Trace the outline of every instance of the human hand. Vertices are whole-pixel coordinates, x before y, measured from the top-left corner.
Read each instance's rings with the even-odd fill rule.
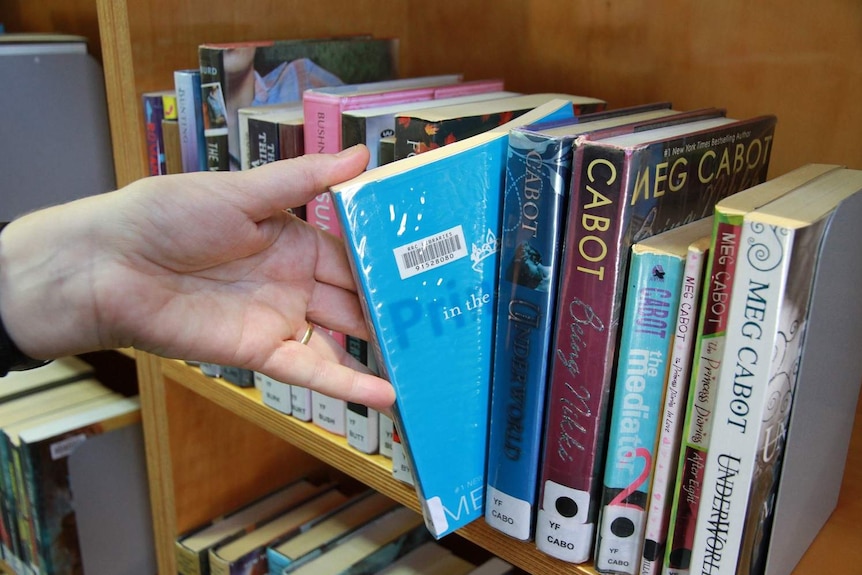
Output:
[[[328,395],[386,409],[395,399],[390,384],[372,375],[320,328],[305,346],[299,343],[309,322],[368,340],[368,336],[342,241],[282,211],[305,204],[329,186],[359,174],[368,162],[368,151],[361,146],[336,155],[308,155],[242,172],[195,173],[145,178],[116,191],[35,212],[10,224],[0,237],[0,310],[8,332],[20,349],[32,357],[46,358],[99,349],[132,347],[165,356],[255,369],[285,383],[308,387]]]

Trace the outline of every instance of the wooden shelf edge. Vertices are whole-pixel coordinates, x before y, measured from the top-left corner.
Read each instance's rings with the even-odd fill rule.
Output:
[[[348,475],[421,514],[421,510],[415,490],[392,477],[390,460],[380,455],[367,455],[349,446],[345,438],[329,433],[310,423],[303,422],[277,411],[262,403],[259,391],[253,388],[240,388],[223,380],[207,377],[198,369],[178,360],[161,359],[163,376],[184,386],[222,407],[244,418],[314,456],[334,468]],[[535,574],[564,574],[595,575],[596,571],[589,564],[575,565],[558,560],[538,551],[533,544],[513,540],[480,520],[472,523],[457,531],[458,535],[484,548],[510,563]]]

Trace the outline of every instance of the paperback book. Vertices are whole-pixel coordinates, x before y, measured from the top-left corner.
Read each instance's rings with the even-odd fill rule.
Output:
[[[393,415],[411,463],[427,525],[438,538],[484,515],[487,428],[475,423],[488,421],[489,411],[498,254],[508,135],[514,123],[430,152],[367,171],[356,178],[332,188],[333,201],[337,209],[381,373],[397,390]],[[574,116],[571,102],[558,100],[519,117],[520,124]],[[436,365],[446,369],[428,369]]]
[[[716,393],[723,361],[727,321],[740,246],[741,225],[745,214],[785,194],[808,181],[837,168],[831,165],[811,164],[735,194],[718,202],[715,207],[711,243],[705,271],[705,282],[700,309],[688,394],[677,465],[677,479],[673,494],[664,561],[664,569],[668,575],[684,575],[688,573],[696,519],[699,512],[705,460],[710,442]]]
[[[686,257],[691,244],[710,234],[711,218],[707,217],[653,236],[632,245],[619,344],[619,360],[612,393],[613,399],[609,423],[610,428],[604,475],[595,565],[598,570],[636,575],[639,569],[645,530],[648,498],[651,490],[657,441],[675,328],[682,293]]]
[[[742,226],[741,251],[727,319],[727,337],[723,358],[726,368],[720,371],[711,444],[706,457],[703,493],[707,512],[700,513],[696,522],[691,571],[749,575],[766,561],[759,542],[768,535],[789,414],[792,407],[811,293],[821,243],[835,209],[845,200],[862,191],[862,171],[843,169],[828,173],[745,215]]]
[[[682,286],[673,339],[672,353],[668,367],[667,380],[660,423],[660,429],[655,459],[653,483],[649,498],[640,575],[656,575],[661,572],[677,466],[682,426],[685,414],[694,345],[697,333],[697,322],[706,260],[711,242],[711,229],[707,229],[704,236],[689,245],[685,259]],[[712,224],[712,217],[703,221]]]

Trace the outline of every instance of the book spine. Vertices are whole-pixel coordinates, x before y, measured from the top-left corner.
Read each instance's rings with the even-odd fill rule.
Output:
[[[697,332],[697,321],[706,253],[703,245],[695,243],[689,249],[686,257],[669,368],[658,444],[655,461],[653,483],[649,504],[640,571],[640,575],[657,575],[661,572],[667,533],[670,508],[676,476],[680,441],[687,400],[694,342]]]
[[[279,138],[279,131],[278,124],[267,120],[252,117],[248,119],[248,162],[249,168],[253,168],[276,161],[280,158]]]
[[[304,154],[304,127],[302,123],[294,124],[288,124],[284,123],[279,125],[279,159],[289,159],[300,156]]]
[[[342,114],[341,119],[341,129],[342,147],[346,149],[358,144],[366,144],[367,137],[366,124],[368,121],[366,118],[354,116],[349,114]]]
[[[177,95],[177,115],[180,132],[180,142],[182,153],[183,172],[205,171],[206,165],[205,140],[203,126],[203,106],[201,98],[201,76],[199,70],[179,70],[174,73],[175,88]]]
[[[379,434],[379,454],[390,459],[392,458],[393,442],[393,421],[389,416],[380,412],[378,426]]]
[[[210,575],[232,575],[230,563],[219,556],[214,550],[209,550],[209,571]]]
[[[560,273],[558,301],[554,322],[553,353],[547,400],[540,501],[536,524],[536,545],[540,551],[566,561],[580,563],[588,560],[592,548],[599,505],[604,436],[614,359],[620,292],[618,262],[625,259],[625,253],[617,253],[623,226],[620,202],[624,189],[625,159],[621,153],[607,154],[595,147],[576,145],[571,193]]]
[[[725,343],[726,329],[732,286],[735,280],[737,256],[740,239],[742,216],[726,214],[719,209],[715,211],[712,239],[706,265],[706,284],[702,296],[684,421],[678,457],[677,478],[672,499],[663,569],[669,575],[683,575],[688,573],[695,523],[699,512],[705,460],[710,441],[718,380]]]
[[[395,160],[402,159],[426,152],[434,147],[432,136],[439,128],[438,124],[405,115],[406,116],[397,116],[395,127]]]
[[[164,118],[164,108],[162,96],[153,94],[144,94],[143,99],[144,121],[145,121],[148,174],[152,176],[165,174],[167,172],[165,162],[164,147],[161,123]]]
[[[304,147],[307,153],[338,153],[341,149],[341,98],[333,98],[318,94],[313,91],[306,91],[303,96],[303,114],[305,127],[304,140]]]
[[[205,552],[197,553],[183,546],[180,541],[175,544],[175,556],[178,575],[209,575],[209,567],[208,558]]]
[[[296,418],[302,421],[308,422],[312,421],[312,394],[310,389],[298,386],[291,386],[291,415]]]
[[[254,376],[255,382],[255,386],[260,389],[262,402],[266,405],[282,413],[290,415],[292,411],[292,397],[291,399],[292,386],[274,379],[261,373],[255,372]]]
[[[653,475],[655,451],[673,336],[682,285],[684,259],[677,256],[640,250],[634,247],[626,290],[625,310],[621,330],[618,370],[614,385],[609,437],[603,487],[595,565],[597,570],[636,575],[640,564],[648,500]]]
[[[281,575],[284,570],[291,564],[291,559],[272,547],[267,547],[266,552],[266,557],[268,572],[271,575]]]
[[[543,423],[547,369],[556,292],[562,218],[571,178],[572,138],[552,139],[516,131],[510,132],[500,253],[500,267],[490,419],[485,520],[492,527],[520,540],[531,540],[533,535]]]
[[[4,540],[4,556],[13,558],[23,565],[19,525],[18,521],[19,513],[18,509],[19,505],[18,499],[19,485],[15,472],[12,444],[6,432],[0,432],[0,450],[2,450],[2,466],[3,483],[4,521],[7,532],[8,540]]]
[[[334,434],[341,436],[346,436],[346,401],[328,396],[322,393],[313,390],[311,394],[312,400],[312,422],[319,427]]]
[[[396,426],[393,426],[392,445],[392,469],[394,478],[408,485],[415,485],[415,483],[409,459],[405,447],[402,442]]]
[[[206,168],[210,171],[230,171],[230,160],[228,148],[228,133],[227,106],[225,98],[225,93],[223,53],[221,49],[202,46],[198,50],[201,81],[201,96],[205,146]]]
[[[722,370],[716,398],[712,438],[704,473],[703,495],[705,507],[696,522],[691,568],[692,572],[722,574],[748,573],[750,563],[740,562],[741,546],[749,508],[755,517],[755,528],[770,494],[758,491],[758,471],[774,465],[783,440],[786,420],[795,384],[814,267],[810,263],[811,252],[800,248],[796,241],[804,234],[823,230],[820,226],[799,232],[784,227],[745,221],[740,240],[743,247],[730,303],[724,359],[727,369]],[[772,488],[771,477],[765,475],[768,490]],[[806,247],[813,249],[819,244],[818,240]]]
[[[12,446],[12,457],[13,473],[15,477],[16,491],[15,495],[17,503],[16,511],[18,523],[19,543],[19,557],[25,565],[37,572],[41,567],[45,567],[40,560],[37,538],[37,526],[33,510],[35,502],[37,502],[32,474],[27,472],[25,456],[22,452],[23,446]]]
[[[377,454],[379,447],[379,412],[361,404],[347,401],[346,408],[346,434],[348,444],[361,452],[368,454]]]

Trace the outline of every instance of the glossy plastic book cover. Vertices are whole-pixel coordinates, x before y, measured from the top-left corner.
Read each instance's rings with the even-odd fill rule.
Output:
[[[382,371],[397,390],[393,413],[409,455],[428,527],[438,538],[482,516],[484,509],[485,477],[498,258],[497,252],[509,130],[515,126],[507,124],[496,130],[423,154],[369,171],[333,189],[333,196]],[[571,102],[555,100],[519,118],[518,124],[573,115]]]

